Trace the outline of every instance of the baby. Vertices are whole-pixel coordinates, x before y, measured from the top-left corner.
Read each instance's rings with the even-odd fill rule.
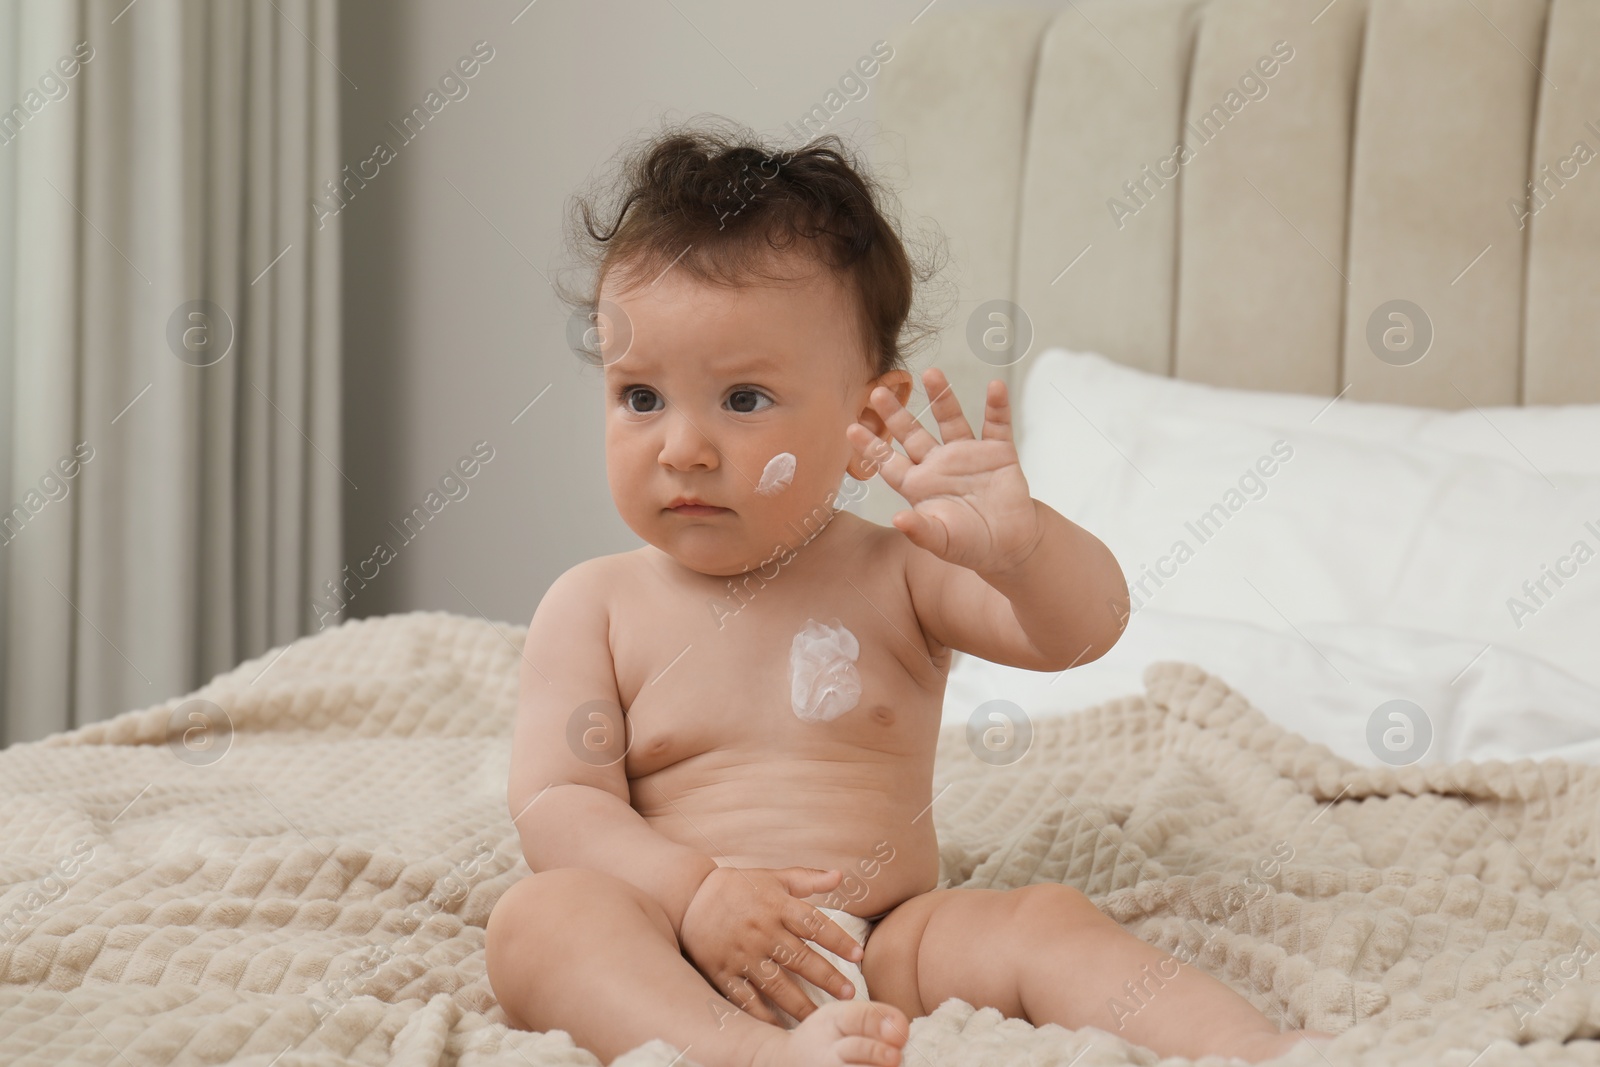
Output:
[[[912,1020],[952,997],[1032,1023],[1098,1027],[1165,1055],[1270,1058],[1311,1032],[1282,1031],[1230,988],[1125,931],[1073,887],[1048,882],[1011,890],[940,888],[931,773],[952,649],[1034,671],[1060,671],[1103,655],[1120,636],[1129,598],[1118,562],[1096,537],[1030,496],[1015,448],[1006,386],[991,381],[977,436],[939,370],[922,374],[938,439],[907,410],[913,384],[901,345],[916,280],[903,245],[877,205],[880,194],[834,136],[777,157],[749,140],[692,129],[661,136],[632,160],[623,208],[609,234],[584,226],[604,248],[592,293],[604,376],[606,472],[617,509],[645,547],[580,563],[554,581],[532,617],[523,657],[507,803],[532,873],[499,898],[486,931],[487,976],[510,1022],[521,1029],[563,1030],[604,1061],[657,1037],[704,1066],[899,1064]],[[876,473],[909,504],[884,528],[834,506],[845,474],[863,483]],[[1147,986],[1160,973],[1150,1011],[1116,1010],[1125,982]]]

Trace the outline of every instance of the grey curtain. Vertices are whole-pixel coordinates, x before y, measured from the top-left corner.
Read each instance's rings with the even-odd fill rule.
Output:
[[[223,670],[311,630],[311,598],[340,576],[340,497],[348,482],[339,469],[340,230],[336,219],[319,219],[313,204],[340,175],[336,10],[331,0],[133,0],[0,0],[0,701],[0,742],[31,740],[187,692]]]

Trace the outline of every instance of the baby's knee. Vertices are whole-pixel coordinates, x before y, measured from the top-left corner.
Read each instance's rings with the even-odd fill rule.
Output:
[[[563,982],[593,949],[597,931],[608,930],[620,909],[635,908],[627,892],[631,887],[610,875],[582,869],[553,869],[529,875],[509,887],[494,904],[485,928],[485,970],[490,985],[513,1027],[520,1029],[541,1029],[548,1021],[538,1007],[553,994],[552,981]]]
[[[1098,909],[1088,897],[1075,887],[1060,883],[1037,883],[1011,890],[1006,894],[1016,909],[1016,916],[1030,926],[1037,924],[1075,928],[1117,926],[1114,920]]]
[[[568,872],[554,870],[532,874],[514,883],[495,902],[485,928],[486,953],[491,957],[500,952],[518,951],[532,947],[531,942],[541,939],[564,924],[549,923],[548,916],[558,913],[576,880],[566,877]]]
[[[486,953],[508,952],[518,955],[531,950],[549,951],[559,949],[565,941],[592,941],[596,929],[604,929],[616,924],[619,909],[642,910],[671,937],[671,927],[663,909],[638,887],[609,873],[583,868],[554,868],[529,875],[511,886],[494,905],[485,931]]]

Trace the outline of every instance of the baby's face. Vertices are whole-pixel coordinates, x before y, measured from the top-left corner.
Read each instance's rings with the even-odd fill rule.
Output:
[[[844,432],[854,420],[885,437],[882,423],[866,402],[872,388],[881,383],[908,398],[911,378],[905,370],[871,378],[850,296],[831,272],[818,267],[798,282],[725,288],[700,282],[683,270],[670,270],[630,291],[608,276],[599,296],[620,308],[628,327],[611,326],[601,339],[605,379],[607,476],[616,507],[633,532],[693,570],[712,575],[735,575],[758,566],[782,547],[797,548],[830,519],[848,462],[857,478],[869,476]],[[719,509],[672,507],[685,497]]]

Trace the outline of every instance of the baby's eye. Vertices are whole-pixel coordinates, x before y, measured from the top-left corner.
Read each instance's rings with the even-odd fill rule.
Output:
[[[654,390],[647,387],[629,387],[622,390],[622,399],[624,405],[630,413],[646,413],[657,410],[654,401],[662,398]],[[648,398],[649,406],[642,409],[635,406],[635,401],[641,394]]]
[[[766,401],[767,405],[771,405],[773,401],[763,393],[750,389],[739,389],[729,395],[729,403],[733,410],[740,413],[751,413],[765,408],[760,407],[746,406],[751,403],[751,398]]]

